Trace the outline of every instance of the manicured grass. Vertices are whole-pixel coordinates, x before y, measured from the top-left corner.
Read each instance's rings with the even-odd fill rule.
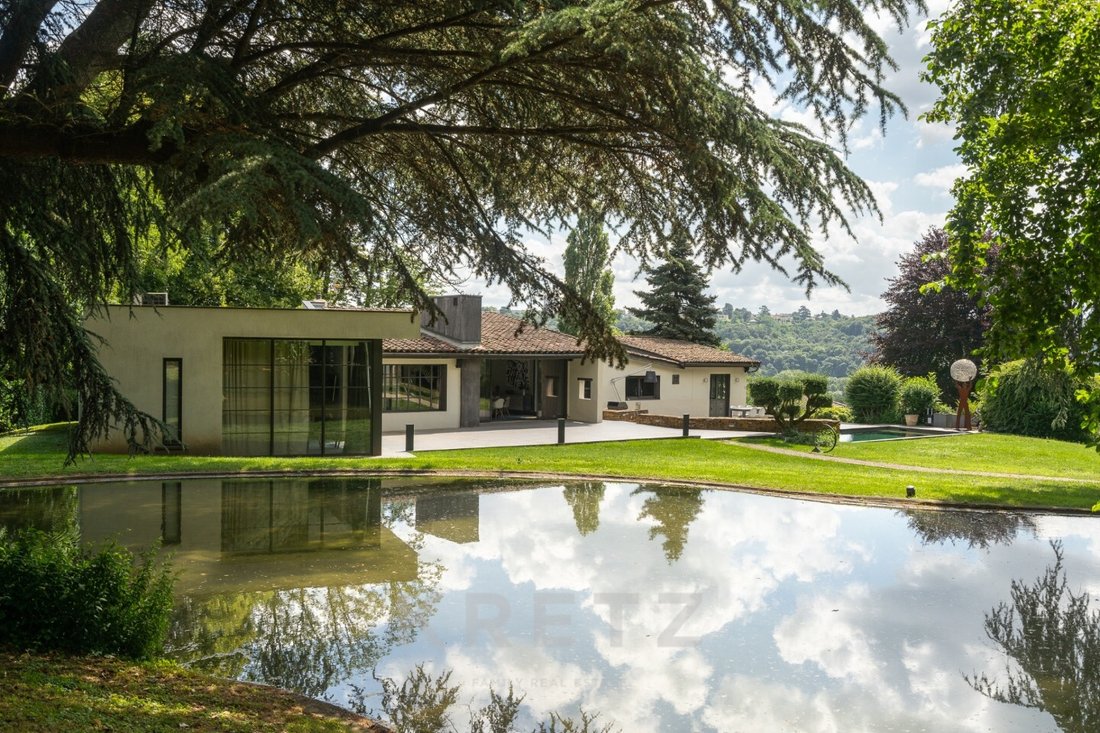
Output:
[[[277,689],[223,681],[188,671],[174,664],[162,662],[142,664],[123,662],[112,658],[23,655],[0,650],[0,726],[5,730],[36,732],[109,730],[116,731],[296,731],[300,733],[374,730],[367,721]]]
[[[966,471],[982,471],[1017,474],[1100,480],[1100,453],[1079,443],[987,433],[970,434],[925,439],[840,443],[831,455],[875,462]],[[786,444],[777,439],[764,439],[767,444],[808,452],[812,447]]]
[[[1012,506],[1091,508],[1100,498],[1100,474],[1089,475],[1081,482],[992,478],[959,472],[948,476],[907,470],[853,465],[761,451],[733,442],[679,439],[425,452],[411,458],[245,458],[150,455],[132,457],[100,454],[63,469],[64,434],[56,429],[0,439],[0,478],[64,477],[80,474],[112,474],[137,476],[168,472],[214,472],[356,470],[410,470],[557,473],[565,475],[597,475],[646,480],[701,481],[764,489],[870,497],[903,498],[906,485],[916,485],[919,499]],[[949,438],[906,443],[950,443],[964,438]],[[1018,472],[1058,476],[1052,469]],[[848,455],[846,445],[836,455]]]

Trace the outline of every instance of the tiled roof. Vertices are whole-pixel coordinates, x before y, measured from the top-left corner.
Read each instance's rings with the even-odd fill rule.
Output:
[[[535,328],[517,318],[504,314],[486,311],[482,313],[481,324],[482,330],[480,347],[464,348],[426,334],[417,339],[383,339],[383,354],[401,354],[518,354],[583,356],[583,348],[579,346],[575,338],[548,328]],[[522,324],[524,329],[517,336],[516,331]]]
[[[585,352],[574,337],[548,328],[535,328],[529,324],[524,326],[522,332],[517,335],[516,330],[523,324],[520,319],[504,314],[486,311],[482,313],[481,347],[478,351],[491,354],[557,354],[581,356]]]
[[[620,340],[628,352],[651,358],[655,358],[674,363],[682,367],[704,365],[725,365],[758,366],[761,362],[731,352],[712,347],[674,339],[646,336],[622,336]]]
[[[464,348],[426,334],[416,339],[383,339],[383,353],[391,355],[442,354],[470,354],[491,355],[495,354],[583,356],[584,350],[574,337],[549,328],[535,328],[510,315],[487,311],[481,313],[481,345],[471,348]],[[672,339],[644,336],[622,336],[621,340],[628,353],[646,358],[654,358],[673,363],[681,367],[711,365],[759,366],[759,361],[716,348]],[[524,330],[516,334],[522,324]]]
[[[424,335],[415,339],[382,339],[383,354],[417,354],[458,353],[460,349],[442,340]]]

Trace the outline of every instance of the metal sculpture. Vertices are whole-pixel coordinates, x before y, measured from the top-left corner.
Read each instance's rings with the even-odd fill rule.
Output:
[[[957,387],[959,398],[956,416],[955,429],[960,429],[960,419],[965,417],[965,430],[971,430],[971,416],[969,404],[969,396],[972,390],[974,381],[978,371],[975,363],[967,359],[961,359],[954,362],[950,368],[950,374]]]

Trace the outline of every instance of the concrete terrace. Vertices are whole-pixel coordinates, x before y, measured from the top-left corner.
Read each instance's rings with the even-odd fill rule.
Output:
[[[416,452],[470,448],[484,448],[557,444],[557,420],[531,420],[513,419],[494,422],[471,428],[415,432],[414,448]],[[597,424],[566,420],[565,440],[567,444],[681,437],[683,430],[616,421],[605,421]],[[405,433],[383,433],[382,444],[382,456],[405,455]],[[691,429],[690,436],[705,439],[720,439],[771,434],[758,432]]]

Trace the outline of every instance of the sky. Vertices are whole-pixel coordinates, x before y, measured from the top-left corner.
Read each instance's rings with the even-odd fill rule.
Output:
[[[828,238],[815,231],[815,246],[823,253],[826,267],[848,284],[850,291],[839,287],[817,287],[808,301],[802,288],[763,264],[749,262],[740,272],[720,271],[712,272],[710,293],[716,296],[718,308],[728,303],[755,311],[765,305],[773,313],[788,313],[804,305],[814,312],[838,310],[847,315],[871,315],[886,310],[881,296],[897,269],[896,263],[930,227],[942,225],[951,203],[950,186],[963,170],[954,151],[951,127],[929,124],[918,119],[936,99],[936,88],[919,80],[923,57],[931,50],[927,19],[936,17],[947,9],[949,0],[928,0],[929,16],[919,16],[901,33],[887,17],[871,23],[887,41],[898,69],[888,75],[885,86],[900,96],[908,110],[908,118],[897,115],[889,120],[883,136],[875,109],[850,130],[847,164],[871,186],[882,216],[850,217],[855,240],[840,231],[833,231]],[[644,276],[639,277],[637,262],[621,253],[613,262],[616,308],[639,305],[634,291],[646,288]],[[561,274],[567,230],[560,230],[547,239],[533,233],[526,241],[529,250],[544,259],[551,270]],[[459,287],[459,291],[483,295],[483,305],[497,307],[509,305],[508,291],[471,279]],[[808,123],[806,112],[785,102],[775,104],[770,93],[761,88],[756,102],[778,118]]]

